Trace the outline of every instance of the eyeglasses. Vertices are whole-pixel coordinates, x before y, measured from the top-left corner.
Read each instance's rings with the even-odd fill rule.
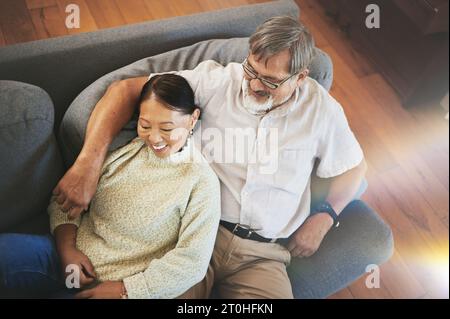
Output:
[[[298,73],[295,73],[277,83],[274,83],[259,76],[249,65],[247,60],[246,58],[242,64],[243,69],[246,75],[252,79],[257,79],[264,85],[270,89],[274,90],[281,86],[284,83],[290,79]]]

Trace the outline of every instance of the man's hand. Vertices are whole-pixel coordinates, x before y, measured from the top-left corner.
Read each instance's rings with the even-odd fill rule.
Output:
[[[76,299],[122,299],[122,294],[124,290],[124,285],[122,281],[106,281],[102,283],[93,288],[85,290],[75,295]]]
[[[101,165],[95,165],[87,159],[78,158],[71,168],[70,168],[59,182],[53,191],[53,195],[57,196],[56,200],[59,205],[61,205],[61,210],[68,213],[68,219],[74,219],[80,216],[82,212],[87,210],[90,202],[95,194],[101,170]]]
[[[94,268],[89,258],[83,253],[75,247],[68,247],[61,251],[60,254],[61,262],[65,276],[67,276],[71,273],[66,273],[66,268],[69,264],[78,265],[80,272],[80,288],[90,284],[94,282],[96,276]]]
[[[287,247],[290,252],[292,257],[308,257],[312,255],[316,252],[320,245],[325,235],[329,231],[333,224],[333,219],[326,213],[320,213],[312,216],[307,219],[304,223],[294,234],[292,238]]]

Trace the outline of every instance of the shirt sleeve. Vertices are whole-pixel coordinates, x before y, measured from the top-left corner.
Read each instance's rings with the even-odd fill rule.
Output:
[[[123,279],[129,298],[140,299],[176,298],[203,279],[206,274],[215,242],[220,216],[220,192],[218,179],[215,175],[206,177],[206,181],[200,182],[193,188],[187,207],[181,218],[181,223],[178,241],[175,247],[159,259],[152,260],[145,271]]]
[[[363,152],[358,142],[350,128],[345,115],[344,111],[339,103],[330,97],[330,105],[325,105],[331,109],[325,122],[318,148],[318,152],[319,164],[317,170],[317,176],[323,178],[328,178],[340,175],[360,164],[364,157]]]
[[[72,220],[69,220],[68,215],[68,214],[62,211],[59,204],[56,201],[56,196],[53,195],[51,198],[50,203],[47,209],[50,219],[50,230],[52,234],[54,234],[54,230],[59,226],[63,224],[73,224],[79,227],[81,222],[81,217],[76,218]]]

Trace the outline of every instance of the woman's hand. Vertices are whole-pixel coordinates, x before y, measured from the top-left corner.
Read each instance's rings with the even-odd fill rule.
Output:
[[[93,288],[85,290],[75,295],[75,299],[122,299],[123,294],[125,290],[124,285],[122,281],[106,281],[102,283]]]
[[[83,253],[75,247],[66,247],[65,249],[59,252],[63,269],[63,273],[64,273],[66,277],[72,273],[65,272],[68,265],[76,265],[79,270],[80,288],[81,288],[94,282],[96,276],[94,268],[89,258]]]

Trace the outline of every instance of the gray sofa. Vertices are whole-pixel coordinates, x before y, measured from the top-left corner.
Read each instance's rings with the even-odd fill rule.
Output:
[[[248,52],[247,38],[257,26],[271,16],[282,15],[299,16],[299,9],[293,1],[277,1],[267,3],[138,24],[77,35],[21,44],[0,49],[0,177],[0,232],[48,233],[48,220],[46,208],[52,190],[63,173],[72,163],[82,146],[87,120],[95,104],[113,81],[129,77],[148,75],[149,73],[192,68],[205,59],[213,59],[223,64],[233,61],[242,61]],[[312,257],[305,259],[294,259],[289,267],[295,298],[323,298],[346,286],[363,274],[368,264],[379,264],[391,257],[393,244],[391,230],[370,207],[360,200],[354,200],[341,215],[341,226],[327,235],[319,251]],[[311,76],[329,90],[332,82],[332,65],[328,56],[319,49],[312,66]],[[112,149],[122,145],[134,136],[135,122],[131,121],[115,140]],[[313,178],[313,202],[325,196],[327,191],[327,181]]]

